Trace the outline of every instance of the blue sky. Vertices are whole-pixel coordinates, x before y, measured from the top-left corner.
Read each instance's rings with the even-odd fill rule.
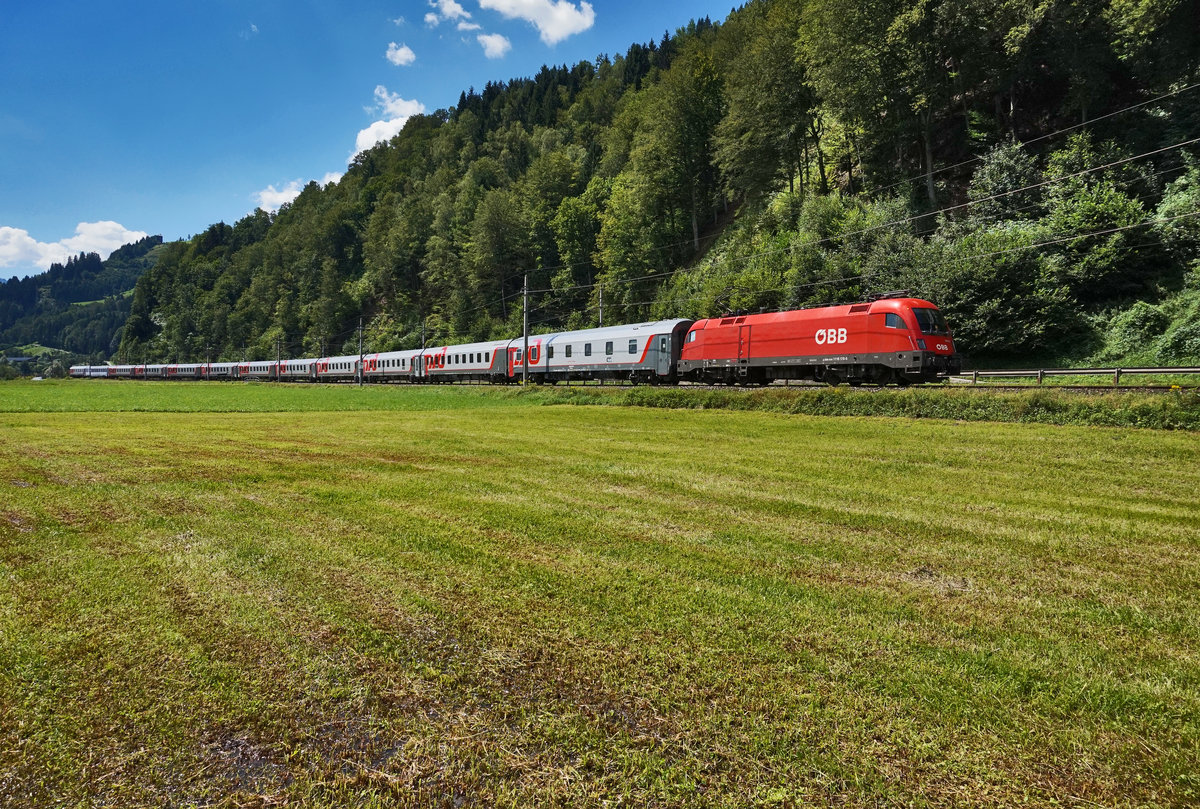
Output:
[[[36,273],[83,250],[107,255],[116,247],[151,233],[172,240],[198,233],[217,220],[232,223],[258,207],[276,208],[311,180],[326,182],[338,178],[356,151],[396,132],[408,114],[453,106],[464,89],[535,74],[543,64],[566,64],[624,52],[631,43],[658,39],[696,17],[725,18],[732,0],[590,0],[361,0],[178,0],[174,2],[40,0],[9,3],[0,15],[0,279]]]

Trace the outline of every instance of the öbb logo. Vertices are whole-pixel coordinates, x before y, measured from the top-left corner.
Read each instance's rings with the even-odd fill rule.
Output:
[[[818,329],[815,334],[815,340],[818,345],[847,343],[847,328],[829,328],[827,329]]]

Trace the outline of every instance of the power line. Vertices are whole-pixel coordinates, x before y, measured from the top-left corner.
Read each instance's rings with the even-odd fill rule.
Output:
[[[1200,87],[1200,83],[1195,83],[1185,87],[1095,118],[1049,133],[1021,142],[1021,145],[1025,146],[1065,134],[1117,115],[1134,110],[1195,89]],[[936,169],[931,172],[915,176],[872,191],[872,195],[911,183],[918,182],[928,175],[936,175],[981,161],[985,156],[981,155],[964,161]]]

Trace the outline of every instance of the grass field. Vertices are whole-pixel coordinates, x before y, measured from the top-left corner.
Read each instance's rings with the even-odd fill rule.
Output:
[[[312,410],[327,400],[262,399],[256,412],[97,412],[109,387],[76,385],[77,412],[20,412],[1,387],[0,501],[0,806],[297,805],[714,806],[1193,805],[1200,801],[1200,470],[1194,432],[609,407],[530,407],[533,398],[477,392],[340,389],[336,413]],[[193,386],[176,409],[213,410],[224,386]],[[287,388],[275,396],[310,396],[321,388]]]
[[[906,389],[866,390],[820,387],[787,387],[712,389],[608,385],[534,386],[443,386],[161,382],[100,380],[11,381],[0,386],[0,412],[228,412],[413,411],[566,404],[632,406],[674,409],[716,409],[830,416],[893,416],[981,421],[1200,430],[1200,391],[1180,390],[1164,394],[1122,391],[1087,396],[1050,388],[1016,392],[1000,392],[963,386],[933,385]]]

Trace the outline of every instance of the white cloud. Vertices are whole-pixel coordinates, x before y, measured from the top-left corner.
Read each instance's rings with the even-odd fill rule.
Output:
[[[255,192],[252,196],[258,203],[258,207],[265,211],[273,213],[285,204],[293,202],[303,190],[306,184],[303,180],[291,180],[281,188],[276,188],[273,184],[262,190]],[[324,186],[340,181],[344,174],[337,172],[327,172],[318,184]]]
[[[469,31],[480,30],[482,26],[478,24],[464,21],[458,23],[457,28],[458,31]]]
[[[396,26],[401,26],[405,25],[406,21],[405,17],[400,16],[392,20],[393,24],[398,25]]]
[[[476,39],[480,42],[484,49],[485,56],[490,59],[496,59],[503,58],[511,48],[511,43],[505,36],[498,34],[479,34]]]
[[[80,253],[99,253],[104,260],[117,248],[146,237],[147,233],[140,231],[131,231],[115,221],[82,222],[77,225],[74,236],[51,243],[39,242],[22,229],[0,226],[0,267],[30,266],[45,270],[54,262],[63,263],[69,258]]]
[[[382,113],[384,117],[359,132],[356,138],[355,155],[381,142],[389,140],[402,130],[409,117],[425,112],[425,107],[420,101],[403,99],[397,94],[389,93],[385,86],[376,86],[374,93],[376,104],[367,111]]]
[[[424,18],[427,25],[434,26],[443,21],[463,20],[471,18],[471,14],[464,9],[456,0],[429,0],[429,6],[437,11],[427,13]]]
[[[301,180],[292,180],[278,190],[273,184],[255,193],[254,197],[258,203],[258,207],[269,212],[275,212],[284,204],[292,202],[300,193],[303,187]]]
[[[480,0],[480,7],[496,11],[510,19],[518,18],[526,20],[537,28],[545,45],[554,45],[570,36],[591,28],[595,19],[594,9],[589,2],[581,1],[578,6],[568,0]]]
[[[420,101],[402,99],[398,94],[390,94],[385,87],[381,85],[375,88],[374,94],[377,101],[377,107],[386,114],[394,118],[401,117],[407,118],[415,114],[423,113],[426,109]]]
[[[386,54],[388,61],[397,66],[404,66],[412,64],[416,59],[414,51],[406,45],[398,45],[394,42],[389,44]]]

